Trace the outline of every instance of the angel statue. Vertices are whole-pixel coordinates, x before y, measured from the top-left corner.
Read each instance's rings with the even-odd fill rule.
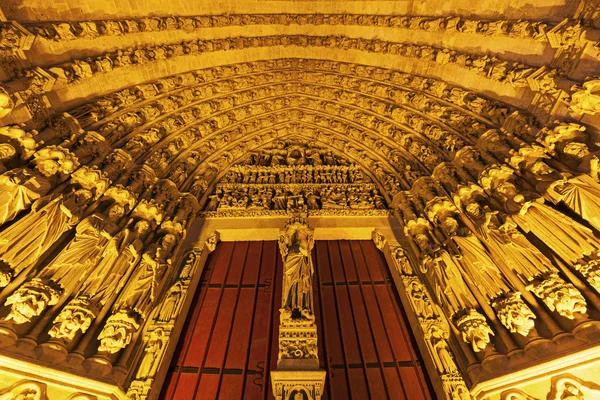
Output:
[[[279,238],[279,245],[283,260],[284,268],[284,279],[282,293],[282,318],[303,319],[314,320],[312,289],[312,281],[314,270],[311,254],[314,243],[314,232],[310,230],[303,218],[293,218],[286,225],[285,231],[282,232]]]

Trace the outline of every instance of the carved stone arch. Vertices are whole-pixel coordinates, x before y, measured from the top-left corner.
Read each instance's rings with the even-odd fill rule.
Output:
[[[354,140],[346,137],[343,137],[335,131],[320,126],[317,128],[321,131],[330,132],[334,138],[338,138],[344,142],[352,143],[362,149],[372,157],[385,165],[387,165],[389,170],[399,170],[400,173],[404,172],[401,167],[400,170],[397,165],[393,165],[389,163],[389,160],[386,160],[385,156],[377,153]],[[420,164],[410,155],[403,151],[400,154],[405,157],[404,161],[406,165],[418,166],[414,170],[415,174],[423,173],[424,169],[418,167]],[[261,135],[261,132],[268,132],[276,128],[276,126],[265,128],[261,131],[253,133],[253,134],[242,139],[238,139],[237,144],[241,141],[247,142],[256,136]],[[324,144],[331,145],[331,144],[320,140],[320,137],[316,136],[311,139],[315,139]],[[217,152],[210,156],[211,160],[215,159],[219,153]],[[229,149],[236,144],[234,143],[228,145],[225,149]],[[304,124],[300,125],[304,125],[316,128],[314,125]],[[337,151],[343,151],[343,149],[336,147]],[[188,176],[188,185],[191,179]],[[200,169],[202,164],[197,168]],[[190,151],[194,151],[193,147]],[[203,162],[207,162],[206,158]],[[185,157],[183,154],[181,158]],[[224,149],[220,149],[222,152]]]
[[[218,134],[224,135],[228,135],[230,131],[243,127],[249,122],[247,121],[242,121],[216,132],[211,136],[201,138],[195,145],[197,147],[202,143],[208,143],[212,140],[218,140]],[[363,128],[365,132],[369,132],[371,138],[371,142],[376,143],[378,139],[380,143],[384,143],[387,148],[390,149],[397,147],[397,144],[388,138],[377,139],[378,135],[370,130]],[[176,137],[166,138],[164,142],[157,143],[150,151],[156,151],[162,146],[163,148],[174,141]],[[306,115],[319,115],[321,119],[335,121],[338,119],[328,115],[307,110]],[[303,125],[308,126],[312,126],[316,129],[332,132],[334,131],[322,125],[318,125],[308,122],[302,122]],[[263,114],[263,118],[268,118],[271,116],[274,118],[281,118],[283,111],[276,111]],[[409,155],[406,151],[402,151],[404,157],[411,159],[411,162],[417,162],[413,155]],[[261,116],[258,116],[248,121],[260,120]],[[348,124],[347,122],[343,122],[348,126],[359,126],[352,123]],[[277,125],[269,127],[274,130]],[[383,154],[384,158],[388,156],[388,154]],[[265,130],[270,129],[266,126]],[[182,131],[183,135],[186,131]],[[339,135],[337,131],[335,135]],[[349,139],[355,141],[357,139]],[[181,158],[181,154],[177,157]],[[245,134],[249,134],[247,131]]]
[[[495,110],[495,106],[489,100],[481,98],[474,94],[459,88],[453,88],[452,91],[457,90],[461,90],[461,94],[456,98],[450,97],[454,102],[444,98],[449,96],[445,94],[448,89],[443,89],[448,86],[441,81],[430,79],[426,80],[414,75],[405,74],[409,82],[418,78],[422,81],[432,81],[431,85],[425,85],[426,89],[422,90],[418,87],[413,87],[409,84],[402,84],[394,82],[384,81],[378,80],[370,76],[351,77],[355,80],[377,82],[378,85],[391,88],[399,88],[404,91],[417,93],[426,97],[442,103],[469,115],[480,119],[485,122],[487,120],[480,114],[489,108],[490,110]],[[142,101],[137,103],[138,108],[146,105],[151,104],[160,99],[168,97],[172,94],[177,95],[183,91],[208,85],[209,87],[211,81],[206,81],[202,79],[202,82],[185,86],[176,87],[170,92],[157,93],[155,97],[151,97],[148,99],[143,98]],[[119,93],[127,92],[129,97],[131,91],[139,91],[138,87],[147,86],[151,84],[144,84],[131,87],[103,97],[99,100],[108,101]],[[315,73],[327,76],[334,76],[339,75],[349,77],[336,71],[331,71],[315,70]],[[385,98],[379,97],[383,100],[395,102],[400,107],[407,107],[402,100],[399,104],[393,96],[387,96],[390,98]],[[479,101],[477,106],[474,105],[465,107],[465,98],[471,98],[470,102],[474,101],[473,98]],[[74,115],[80,115],[85,110],[79,110],[83,108],[87,109],[90,106],[86,105],[73,109]],[[111,117],[117,117],[126,112],[121,106]],[[225,78],[214,80],[218,83],[224,79],[235,79],[235,77],[227,76]],[[96,127],[103,122],[99,121],[88,126],[91,128]],[[155,82],[163,81],[166,79],[176,79],[179,75],[175,75]],[[257,71],[249,75],[265,73],[265,71]],[[441,85],[439,89],[434,89],[434,84]],[[188,76],[193,74],[189,72],[180,75]],[[310,81],[309,84],[322,84],[322,83]],[[273,73],[280,73],[283,71],[275,69]],[[294,61],[310,61],[314,62],[315,60],[291,60]],[[198,70],[193,72],[197,74],[205,70]],[[245,86],[242,90],[250,88]],[[492,120],[487,122],[494,123]],[[288,72],[286,69],[282,72]],[[364,90],[359,93],[365,93]],[[298,83],[302,82],[301,78]],[[341,65],[345,64],[336,63]]]

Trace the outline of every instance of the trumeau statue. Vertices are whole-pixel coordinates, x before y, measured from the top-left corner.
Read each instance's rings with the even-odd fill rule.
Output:
[[[290,220],[287,224],[285,230],[279,237],[279,246],[284,266],[284,276],[282,292],[282,318],[303,319],[314,320],[312,289],[314,270],[311,253],[314,244],[313,233],[309,228],[303,218],[299,217]]]

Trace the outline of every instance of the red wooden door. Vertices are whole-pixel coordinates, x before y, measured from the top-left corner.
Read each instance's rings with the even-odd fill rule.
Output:
[[[281,259],[275,241],[221,243],[208,259],[160,398],[177,400],[248,399],[273,400],[269,376],[277,361],[277,336],[281,295]],[[370,241],[317,241],[313,254],[316,272],[315,293],[321,367],[327,371],[324,399],[430,399],[430,389],[383,256]]]
[[[317,318],[319,331],[320,348],[325,356],[320,356],[322,367],[328,371],[324,398],[329,400],[364,399],[402,399],[415,400],[432,398],[432,390],[408,325],[384,258],[371,241],[318,241],[314,253],[318,292]]]

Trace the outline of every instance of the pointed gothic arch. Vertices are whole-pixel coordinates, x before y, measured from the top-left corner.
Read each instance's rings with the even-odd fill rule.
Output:
[[[0,320],[0,354],[28,360],[26,381],[37,384],[36,365],[52,365],[59,375],[74,368],[79,375],[117,384],[97,387],[91,396],[127,389],[129,398],[156,397],[185,317],[209,252],[213,250],[220,230],[225,241],[235,237],[273,239],[273,231],[283,228],[285,216],[305,213],[320,239],[365,239],[375,227],[374,242],[385,255],[401,297],[438,396],[501,398],[508,388],[497,379],[512,379],[520,395],[538,397],[533,381],[565,374],[557,362],[566,353],[577,359],[577,382],[589,381],[599,366],[593,360],[600,317],[600,227],[598,54],[598,0],[546,0],[533,6],[524,0],[489,5],[448,3],[442,11],[435,2],[423,1],[409,10],[400,2],[321,2],[296,2],[291,13],[287,2],[235,1],[235,13],[221,5],[193,4],[177,0],[165,4],[122,2],[99,7],[90,1],[74,0],[32,8],[24,0],[8,0],[0,14]],[[295,200],[275,206],[270,190],[277,187]],[[275,150],[289,152],[281,160],[258,162],[248,157],[260,153],[272,158]],[[536,379],[511,378],[532,365],[541,367]],[[225,202],[223,190],[237,205],[212,208],[209,197]],[[333,186],[338,200],[321,198]],[[351,172],[360,171],[364,179],[352,181]],[[48,397],[61,390],[48,384]]]

